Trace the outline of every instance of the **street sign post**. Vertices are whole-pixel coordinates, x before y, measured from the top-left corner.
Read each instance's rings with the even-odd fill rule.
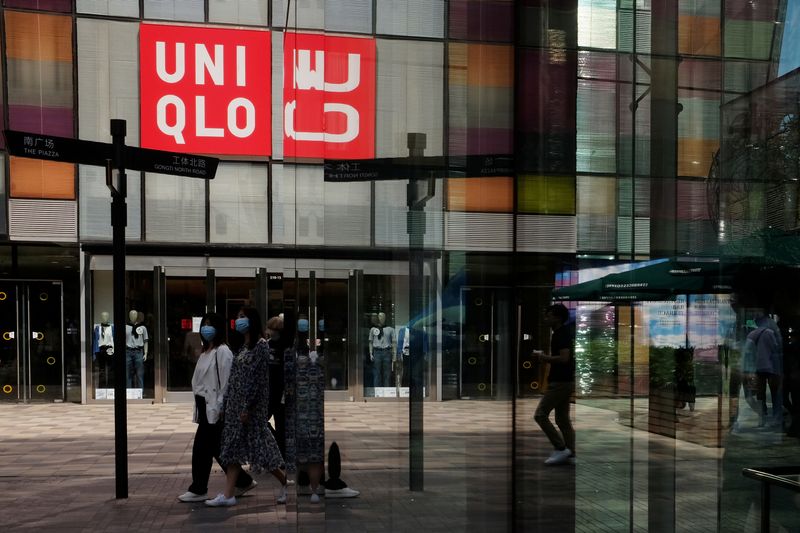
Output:
[[[5,130],[6,144],[9,155],[50,161],[106,167],[106,182],[112,194],[111,219],[112,227],[113,271],[114,349],[116,355],[114,365],[115,385],[115,443],[116,499],[128,498],[126,359],[125,355],[125,227],[127,223],[126,190],[126,169],[204,179],[213,179],[219,162],[217,158],[125,146],[126,124],[124,120],[112,119],[110,124],[112,143],[106,143],[74,139],[36,133]]]

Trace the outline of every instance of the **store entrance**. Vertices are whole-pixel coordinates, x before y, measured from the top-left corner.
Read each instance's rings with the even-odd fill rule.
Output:
[[[64,399],[63,307],[63,284],[58,281],[5,281],[0,281],[0,401],[52,401]]]

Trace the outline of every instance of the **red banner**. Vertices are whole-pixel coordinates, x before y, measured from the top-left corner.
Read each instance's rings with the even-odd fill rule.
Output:
[[[335,37],[316,34],[285,33],[284,42],[284,156],[288,158],[372,159],[375,153],[375,135],[376,53],[375,40],[366,38]]]
[[[266,31],[148,24],[140,24],[141,147],[171,151],[219,155],[270,156],[271,152],[271,50],[270,33]]]

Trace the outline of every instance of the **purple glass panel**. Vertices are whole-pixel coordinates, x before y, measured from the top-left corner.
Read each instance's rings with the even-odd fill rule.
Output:
[[[512,148],[513,134],[511,129],[489,128],[450,128],[450,154],[455,156],[462,155],[493,154],[512,154]]]
[[[478,41],[511,42],[513,38],[513,29],[514,15],[513,2],[509,0],[450,0],[449,5],[449,34],[450,38]]]
[[[73,110],[69,108],[45,108],[36,106],[16,105],[9,105],[9,128],[13,130],[47,134],[65,137],[74,137],[73,128]]]
[[[72,11],[72,0],[5,0],[3,4],[7,7],[15,7],[47,11],[51,11],[69,13]]]
[[[741,20],[766,21],[773,22],[777,20],[777,9],[779,0],[729,0],[725,2],[725,15],[726,19]]]
[[[679,82],[679,88],[701,89],[717,91],[721,90],[722,86],[722,63],[716,60],[711,61],[688,59],[684,58],[679,64],[678,68]]]

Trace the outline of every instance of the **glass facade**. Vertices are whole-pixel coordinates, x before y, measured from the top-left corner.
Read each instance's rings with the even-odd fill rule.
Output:
[[[122,378],[130,401],[192,402],[192,375],[201,350],[199,322],[207,311],[223,315],[234,352],[243,342],[231,323],[241,307],[255,307],[265,319],[282,315],[289,358],[308,349],[314,362],[286,359],[289,422],[321,407],[308,396],[315,390],[331,412],[364,407],[355,417],[374,430],[365,449],[351,452],[366,464],[380,456],[392,473],[366,499],[364,520],[386,530],[409,530],[407,499],[422,491],[434,501],[444,493],[442,520],[447,530],[606,531],[751,531],[761,515],[760,486],[741,469],[793,467],[800,429],[797,333],[800,239],[798,228],[798,2],[791,0],[568,0],[557,2],[526,0],[366,0],[4,1],[0,7],[0,119],[5,129],[26,132],[31,147],[51,136],[110,143],[112,118],[126,120],[126,145],[172,152],[172,166],[199,166],[196,153],[221,159],[213,181],[176,175],[165,167],[127,171],[125,318],[128,341],[124,355],[113,349],[114,293],[110,199],[104,167],[23,157],[0,138],[0,299],[3,327],[0,398],[12,401],[58,400],[107,403]],[[800,528],[794,499],[777,489],[771,504],[773,522],[789,532]],[[574,336],[566,349],[550,317],[555,303],[565,307]],[[561,390],[555,422],[567,431],[561,438],[542,421]],[[336,415],[325,419],[326,444],[344,430]],[[308,464],[288,450],[287,460],[302,473]],[[564,375],[559,345],[575,363]],[[28,316],[39,308],[52,318],[44,323]],[[327,518],[336,522],[344,511],[327,506]],[[575,429],[574,443],[564,420],[567,413]],[[113,367],[125,356],[125,378]]]

